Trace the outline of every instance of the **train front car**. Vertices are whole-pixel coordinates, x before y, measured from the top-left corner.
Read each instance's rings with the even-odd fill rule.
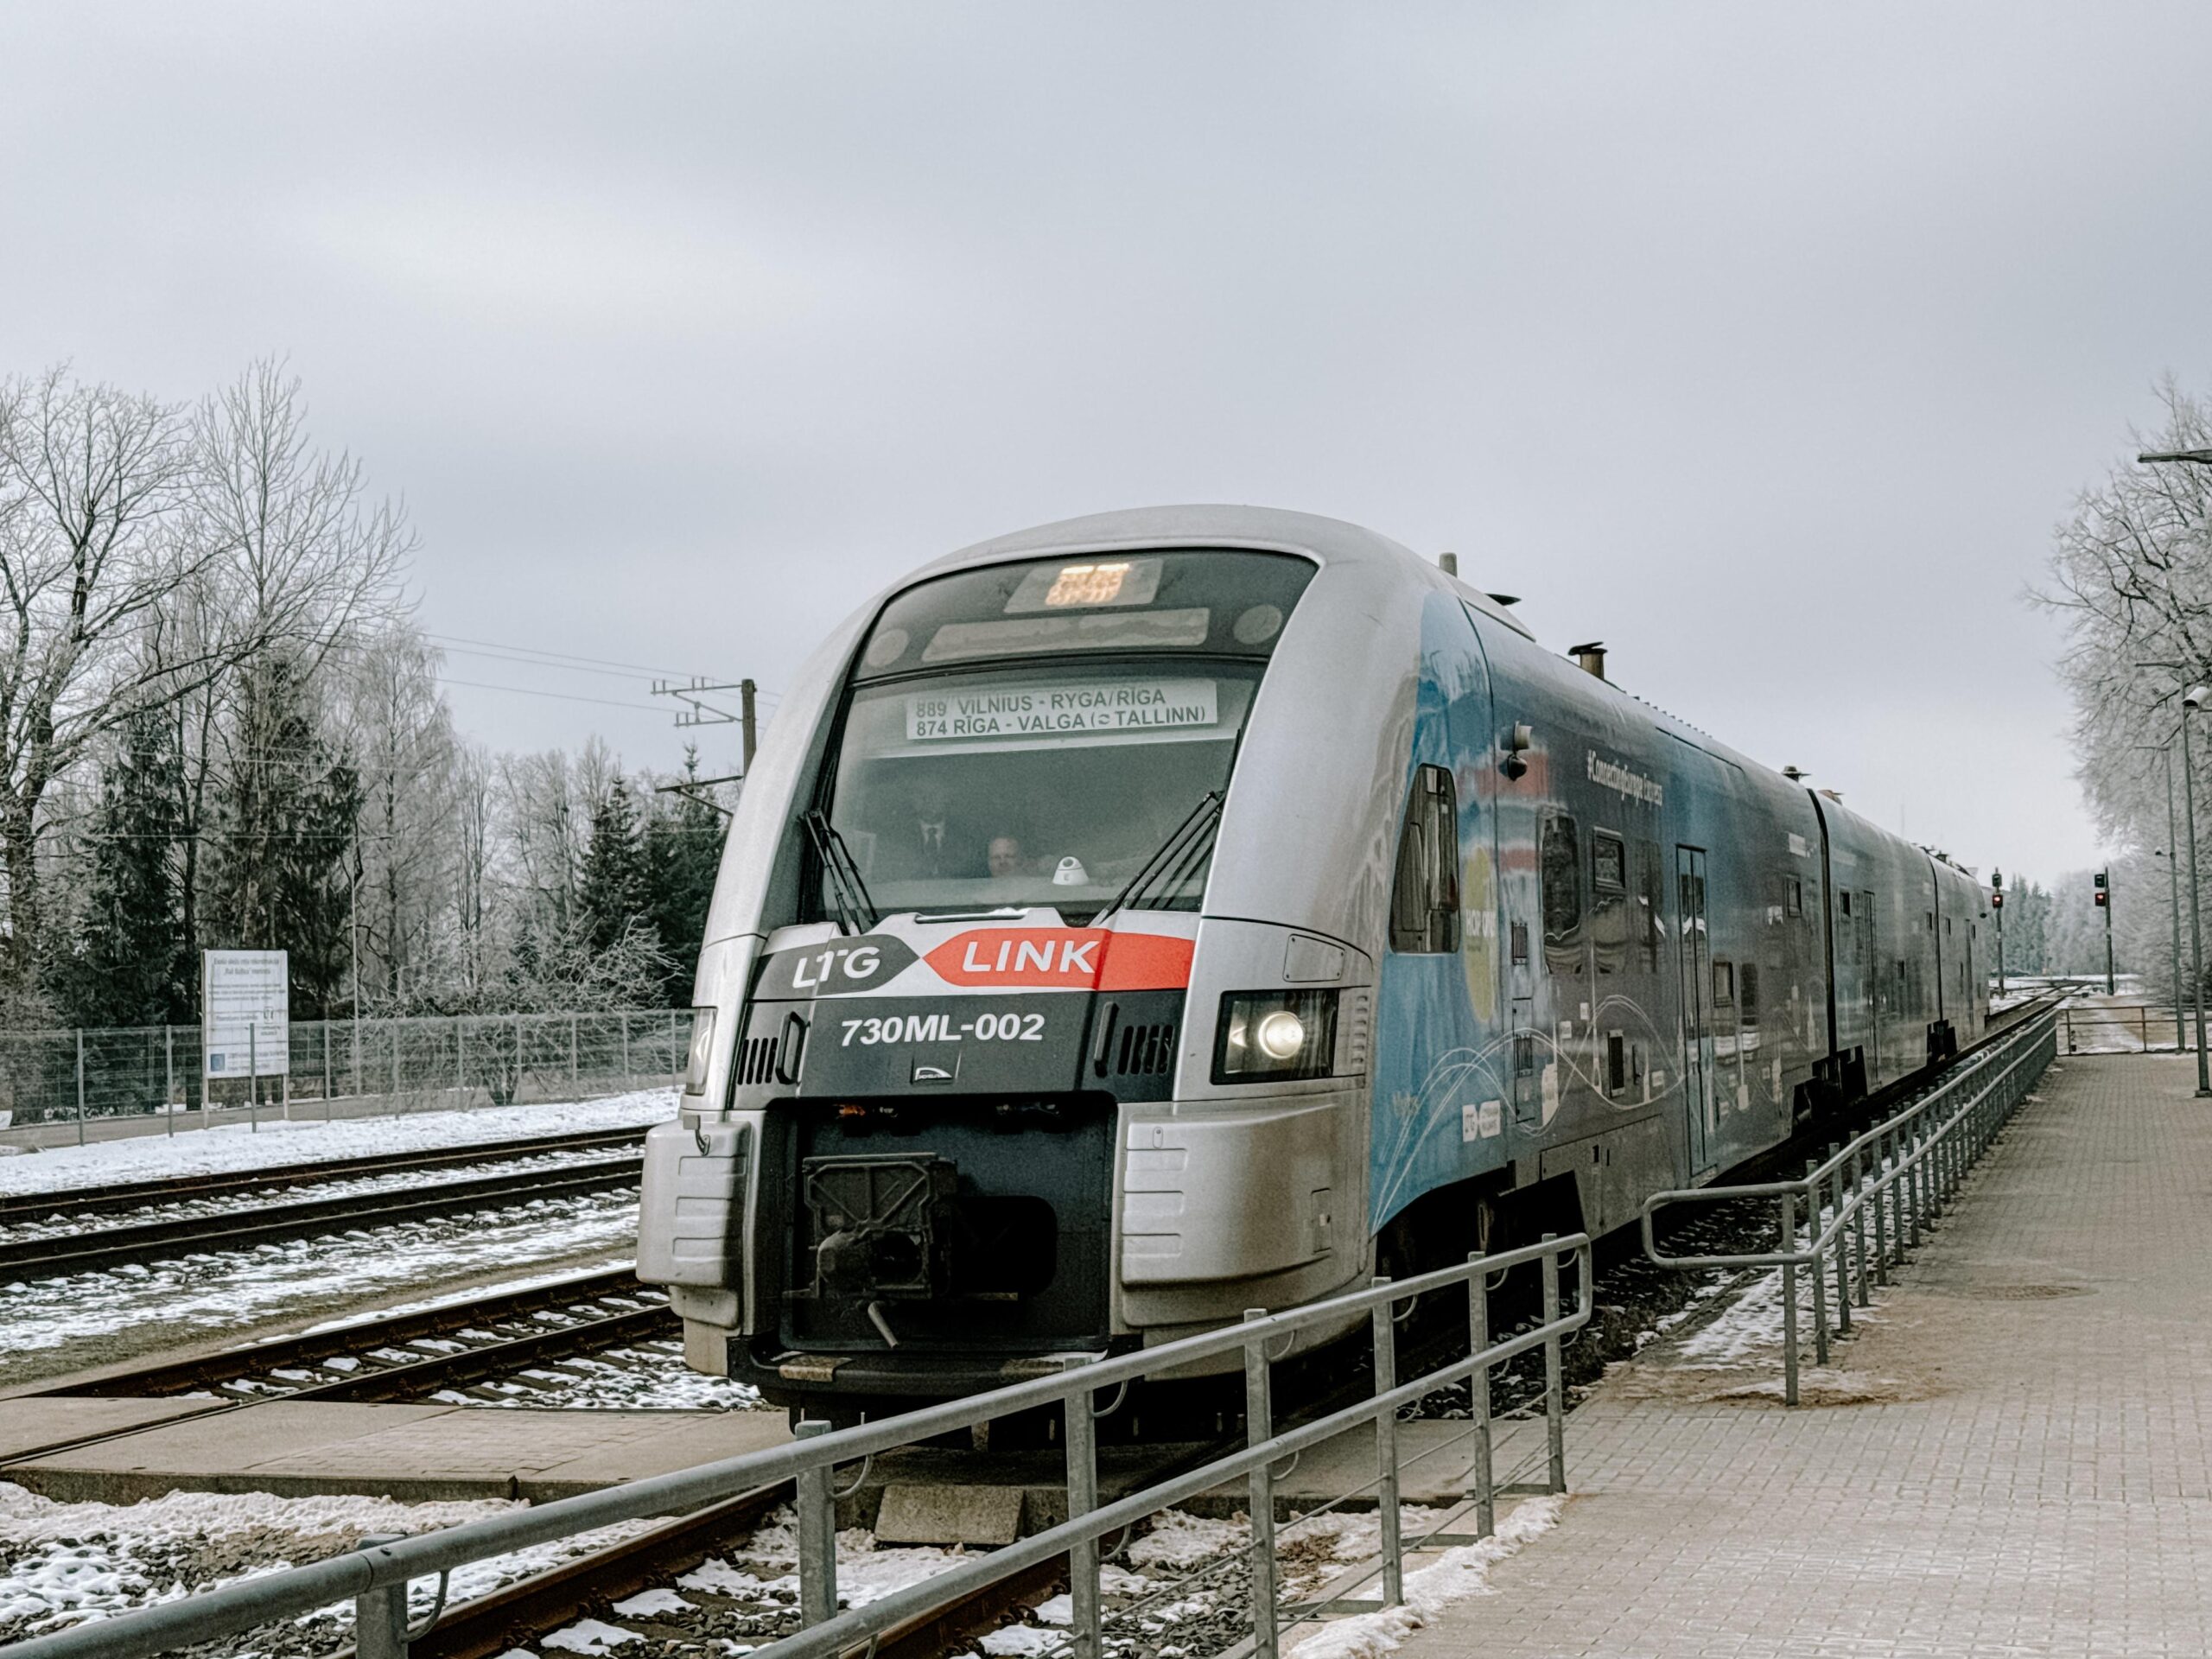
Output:
[[[1414,709],[1421,597],[1411,555],[1352,527],[1285,514],[1213,509],[1112,515],[989,543],[933,567],[849,622],[785,697],[733,825],[699,969],[694,1052],[679,1117],[649,1139],[640,1274],[671,1287],[694,1367],[753,1381],[773,1400],[851,1411],[975,1390],[1057,1365],[1056,1355],[1133,1344],[1328,1294],[1370,1271],[1366,1074],[1375,957],[1388,906]]]

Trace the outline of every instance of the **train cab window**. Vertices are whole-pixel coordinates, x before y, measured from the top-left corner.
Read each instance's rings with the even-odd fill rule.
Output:
[[[1783,886],[1784,908],[1786,915],[1794,918],[1802,916],[1803,909],[1802,887],[1802,880],[1794,875],[1785,878]]]
[[[1548,967],[1555,971],[1580,972],[1581,916],[1580,836],[1573,817],[1557,814],[1544,820],[1539,853],[1543,932]]]
[[[1455,790],[1451,772],[1440,766],[1425,765],[1416,768],[1402,825],[1391,903],[1390,947],[1402,953],[1449,953],[1459,949],[1459,849]]]
[[[1716,1007],[1732,1006],[1734,1000],[1735,981],[1733,964],[1725,960],[1715,960],[1713,964],[1713,1001]]]

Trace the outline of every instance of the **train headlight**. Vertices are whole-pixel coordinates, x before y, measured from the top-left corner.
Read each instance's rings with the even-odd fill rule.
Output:
[[[692,1027],[683,1083],[683,1093],[704,1094],[713,1050],[713,1037],[716,1010],[711,1007],[696,1007],[692,1011]]]
[[[1279,1008],[1262,1015],[1254,1028],[1253,1039],[1261,1051],[1274,1061],[1286,1062],[1294,1059],[1305,1045],[1306,1027],[1298,1014],[1286,1008]]]
[[[1338,990],[1239,992],[1225,995],[1222,1001],[1212,1075],[1215,1082],[1283,1081],[1329,1076],[1332,1071]]]

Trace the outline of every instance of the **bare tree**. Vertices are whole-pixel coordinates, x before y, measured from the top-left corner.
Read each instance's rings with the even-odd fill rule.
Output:
[[[0,850],[8,887],[7,982],[19,989],[27,982],[42,930],[36,842],[41,806],[55,779],[149,695],[202,683],[216,664],[211,657],[165,650],[163,600],[213,553],[176,537],[171,522],[186,485],[190,453],[184,423],[175,406],[106,386],[80,386],[60,367],[35,378],[0,382]]]
[[[2083,493],[2056,533],[2049,584],[2031,597],[2063,618],[2068,642],[2058,669],[2075,707],[2076,772],[2093,815],[2107,836],[2128,851],[2115,865],[2115,938],[2128,958],[2173,971],[2166,859],[2172,857],[2164,754],[2180,718],[2179,695],[2191,684],[2212,680],[2212,469],[2191,465],[2145,465],[2129,461],[2116,464],[2102,483]],[[2156,432],[2132,432],[2133,449],[2164,451],[2212,448],[2212,411],[2169,378],[2158,388],[2164,418]],[[2207,799],[2208,764],[2200,744],[2194,782],[2200,800]],[[2102,959],[2101,937],[2072,942],[2075,952]],[[2182,786],[2178,748],[2171,756],[2176,790]],[[2102,920],[2091,918],[2079,927],[2101,934]]]

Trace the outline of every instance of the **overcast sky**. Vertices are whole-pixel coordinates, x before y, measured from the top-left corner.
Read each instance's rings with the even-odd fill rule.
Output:
[[[2202,390],[2212,223],[2212,9],[2198,5],[819,6],[378,4],[11,6],[0,15],[0,371],[73,359],[82,374],[185,397],[278,353],[306,379],[316,431],[406,499],[424,544],[414,577],[434,634],[779,686],[836,616],[898,572],[982,536],[1096,509],[1185,499],[1262,502],[1358,520],[1526,600],[1521,614],[1553,646],[1604,638],[1618,682],[1772,765],[1797,764],[1870,816],[1971,861],[2049,875],[2095,859],[2051,670],[2056,626],[2022,601],[2073,493],[2124,454],[2164,371]],[[634,765],[673,766],[683,737],[636,675],[551,672],[455,650],[446,670],[463,728],[496,747],[574,745],[597,729]],[[705,758],[718,771],[735,746],[711,729]]]

